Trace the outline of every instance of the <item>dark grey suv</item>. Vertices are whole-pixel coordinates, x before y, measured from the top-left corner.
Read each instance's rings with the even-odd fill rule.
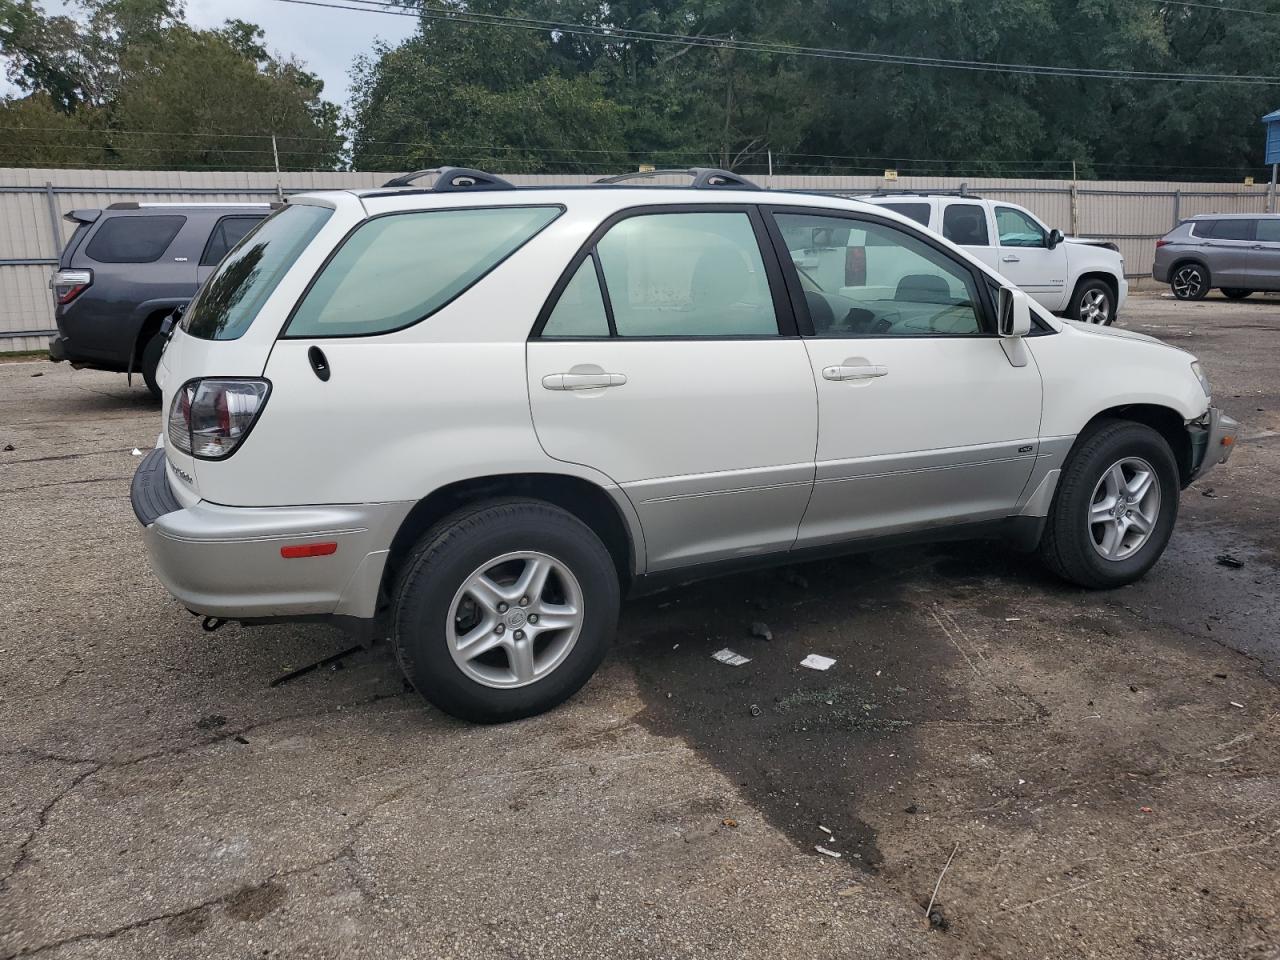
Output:
[[[1280,215],[1240,214],[1199,215],[1181,223],[1156,243],[1153,276],[1157,281],[1169,283],[1174,294],[1178,299],[1199,300],[1216,287],[1229,299],[1241,299],[1256,291],[1280,291]]]
[[[152,395],[161,396],[154,377],[164,342],[158,335],[165,317],[187,303],[225,254],[270,212],[271,204],[151,204],[133,202],[113,204],[104,209],[76,209],[64,216],[77,225],[51,281],[58,333],[49,343],[49,359],[82,367],[141,374]]]

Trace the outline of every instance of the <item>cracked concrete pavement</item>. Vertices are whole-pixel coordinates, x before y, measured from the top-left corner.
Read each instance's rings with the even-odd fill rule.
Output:
[[[0,363],[0,468],[0,655],[0,810],[0,957],[945,957],[1280,958],[1280,400],[1280,299],[1185,304],[1143,295],[1127,308],[1121,324],[1187,347],[1206,361],[1218,402],[1246,425],[1235,459],[1183,494],[1180,526],[1166,557],[1143,583],[1108,594],[1069,589],[997,543],[908,548],[698,584],[626,604],[616,649],[584,693],[553,714],[502,727],[470,727],[438,714],[407,690],[382,646],[273,689],[269,680],[345,647],[336,631],[300,626],[202,631],[150,574],[126,494],[136,447],[149,448],[160,423],[156,409],[121,377],[40,363]],[[727,644],[753,660],[733,669],[709,657]],[[797,667],[807,652],[838,658],[827,674]],[[953,849],[931,926],[923,910]],[[1240,570],[1215,563],[1222,552],[1245,560]],[[767,622],[773,641],[751,636],[754,621]]]

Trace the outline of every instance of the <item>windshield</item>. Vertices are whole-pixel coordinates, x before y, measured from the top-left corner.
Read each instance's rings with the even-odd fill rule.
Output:
[[[262,305],[301,253],[333,213],[331,208],[292,203],[265,220],[238,243],[222,261],[216,272],[201,289],[183,316],[182,327],[190,336],[211,340],[231,340],[240,337],[250,326]]]

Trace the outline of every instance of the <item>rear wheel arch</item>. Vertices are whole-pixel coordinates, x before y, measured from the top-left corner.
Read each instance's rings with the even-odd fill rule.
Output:
[[[1188,484],[1193,471],[1191,442],[1184,418],[1174,409],[1156,404],[1130,404],[1105,409],[1094,416],[1077,435],[1082,438],[1098,425],[1109,420],[1137,422],[1150,427],[1162,436],[1172,451],[1178,467],[1180,481],[1183,488]]]
[[[611,495],[592,481],[566,474],[522,473],[483,476],[465,479],[442,486],[415,504],[402,522],[392,541],[382,580],[383,593],[389,595],[401,567],[425,532],[455,511],[479,502],[512,497],[539,500],[560,507],[586,524],[604,543],[614,564],[621,590],[625,594],[638,570],[638,534]]]

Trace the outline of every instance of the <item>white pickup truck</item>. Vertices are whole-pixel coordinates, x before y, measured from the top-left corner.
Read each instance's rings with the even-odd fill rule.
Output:
[[[917,222],[961,246],[1030,295],[1046,309],[1073,320],[1103,325],[1112,324],[1128,293],[1123,260],[1114,243],[1064,236],[1060,230],[1047,228],[1033,213],[1016,204],[960,194],[901,193],[860,197],[866,202],[884,206]]]

